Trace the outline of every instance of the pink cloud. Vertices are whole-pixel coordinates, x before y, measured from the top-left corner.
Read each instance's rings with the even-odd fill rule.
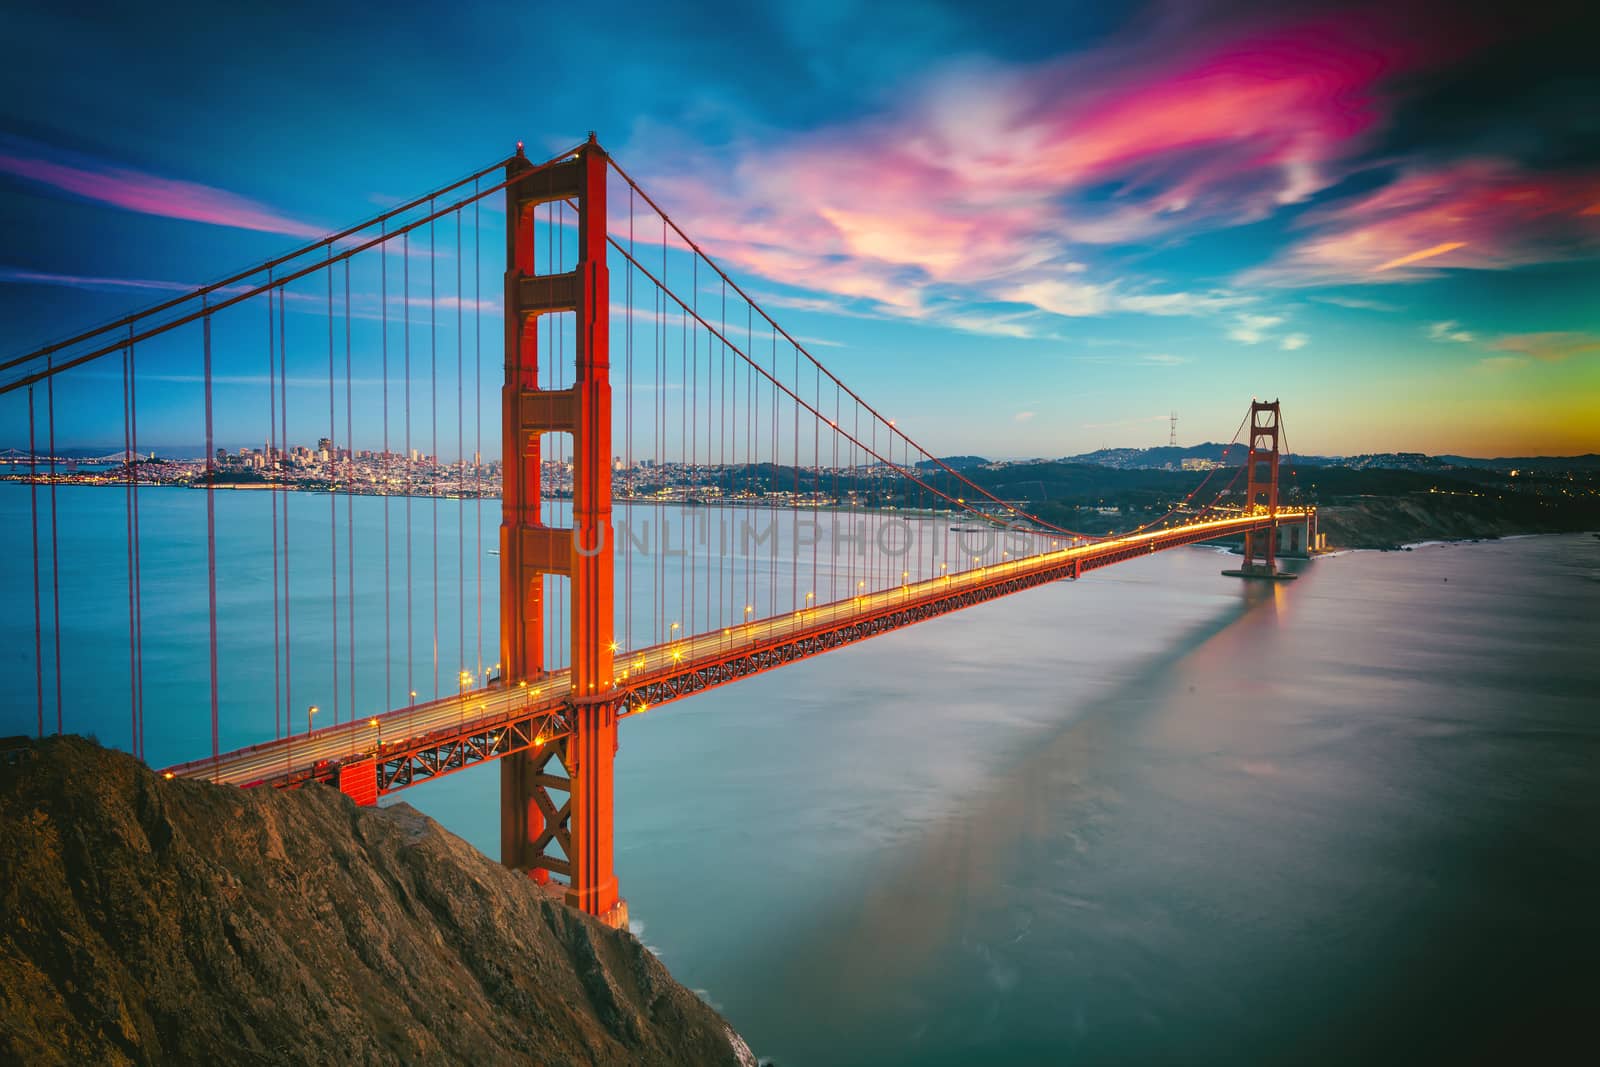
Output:
[[[21,151],[13,141],[0,155],[0,172],[80,198],[143,214],[313,239],[326,235],[321,228],[292,219],[246,197],[202,184],[163,177],[130,168],[111,166],[74,156],[71,160],[48,159],[37,153]]]
[[[1470,159],[1436,167],[1414,169],[1380,189],[1311,215],[1306,221],[1314,233],[1287,251],[1276,263],[1247,275],[1246,280],[1264,284],[1389,283],[1433,277],[1446,268],[1492,270],[1572,258],[1600,248],[1600,221],[1587,213],[1600,191],[1600,172],[1534,176],[1506,160]]]
[[[711,173],[680,172],[649,181],[697,239],[735,266],[803,290],[863,302],[882,314],[939,319],[955,298],[1031,302],[1074,268],[1074,248],[1128,241],[1202,224],[1229,224],[1258,218],[1327,187],[1387,117],[1384,80],[1433,58],[1370,14],[1335,21],[1315,20],[1245,31],[1181,54],[1161,40],[1089,59],[1075,57],[1029,67],[970,64],[945,70],[915,89],[908,104],[891,112],[771,142],[737,147],[733,164]],[[1152,293],[1148,307],[1208,309],[1180,294]],[[1140,311],[1139,303],[1097,298],[1094,310]],[[1076,291],[1118,292],[1126,286],[1099,280],[1074,285]]]

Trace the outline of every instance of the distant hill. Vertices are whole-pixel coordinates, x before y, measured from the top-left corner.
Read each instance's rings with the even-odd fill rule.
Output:
[[[1561,473],[1583,471],[1600,471],[1600,455],[1590,453],[1571,457],[1518,457],[1480,458],[1451,455],[1442,455],[1434,458],[1458,467],[1498,470],[1531,470],[1546,473]]]
[[[1242,463],[1248,446],[1240,442],[1230,446],[1212,441],[1191,446],[1160,446],[1149,448],[1104,449],[1065,458],[1060,462],[1086,464],[1123,469],[1180,467],[1185,459],[1232,464]],[[1335,457],[1288,455],[1284,461],[1308,465],[1324,465],[1338,461]]]
[[[943,464],[954,470],[962,470],[985,466],[992,462],[988,459],[979,456],[966,455],[943,457],[938,460],[922,460],[915,465],[921,469],[939,469],[939,464]]]

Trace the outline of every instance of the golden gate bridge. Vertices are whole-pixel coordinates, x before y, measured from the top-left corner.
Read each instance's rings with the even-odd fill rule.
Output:
[[[243,786],[333,785],[361,804],[469,766],[500,762],[502,861],[542,882],[563,878],[569,902],[615,925],[627,922],[613,861],[613,778],[619,721],[700,692],[954,611],[1170,548],[1242,536],[1244,577],[1279,578],[1278,554],[1304,555],[1315,540],[1315,512],[1279,505],[1280,404],[1254,400],[1234,436],[1244,462],[1215,469],[1163,514],[1126,531],[1097,536],[1065,527],[998,496],[931,452],[837,377],[707,253],[593,138],[537,164],[517,153],[301,249],[0,364],[0,396],[25,401],[28,444],[3,458],[28,472],[37,733],[66,729],[62,658],[58,488],[68,483],[57,424],[121,426],[122,446],[105,457],[123,490],[124,559],[101,561],[106,614],[126,612],[129,751],[145,758],[145,613],[152,576],[142,539],[139,415],[183,418],[204,440],[189,485],[205,493],[206,700],[210,746],[163,772]],[[218,452],[220,408],[226,441],[249,442],[253,483],[270,499],[272,732],[265,731],[266,690],[230,693],[231,665],[247,656],[237,632],[260,627],[221,599],[216,495],[237,480]],[[500,430],[498,567],[485,594],[482,500],[467,484],[483,477],[483,321],[504,322]],[[452,605],[441,596],[440,500],[456,523]],[[382,540],[356,532],[356,498],[381,496]],[[639,534],[670,530],[670,508],[687,517],[675,561]],[[744,531],[729,550],[727,516],[760,517],[769,527]],[[720,536],[698,536],[697,506],[716,508]],[[486,231],[493,254],[502,285],[484,288]],[[291,446],[291,431],[321,438],[315,454]],[[305,528],[321,515],[328,525],[306,548]],[[297,491],[309,480],[328,500]]]

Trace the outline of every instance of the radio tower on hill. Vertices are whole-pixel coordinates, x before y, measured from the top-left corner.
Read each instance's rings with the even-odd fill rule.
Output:
[[[1176,411],[1174,411],[1170,414],[1169,423],[1170,428],[1169,435],[1169,446],[1176,448],[1177,444],[1176,429],[1178,418]]]

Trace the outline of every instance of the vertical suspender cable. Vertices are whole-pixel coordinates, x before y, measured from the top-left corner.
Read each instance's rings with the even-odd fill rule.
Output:
[[[411,333],[409,271],[409,230],[402,237],[403,273],[404,402],[404,461],[406,474],[404,481],[405,514],[406,594],[406,638],[404,653],[409,707],[414,707],[416,700],[416,688],[414,680],[413,544],[412,521],[412,488],[414,465],[411,444]]]
[[[209,630],[210,701],[212,756],[214,763],[220,755],[218,714],[220,681],[218,671],[217,642],[216,548],[215,529],[215,469],[214,462],[211,316],[203,318],[204,366],[205,455],[206,488],[208,606]]]
[[[330,589],[332,672],[332,723],[339,723],[340,686],[338,587],[336,420],[334,297],[333,270],[331,263],[325,268],[326,282],[326,309],[328,332],[328,390],[329,408],[328,441],[330,562]]]
[[[430,401],[432,463],[436,472],[440,462],[437,415],[437,319],[436,280],[436,221],[429,221]],[[439,698],[439,606],[438,551],[439,524],[438,519],[438,486],[430,483],[432,538],[432,597],[433,619],[432,632],[433,692],[434,700]],[[434,206],[430,198],[430,217]]]
[[[653,290],[654,324],[652,352],[654,380],[651,400],[652,420],[652,484],[658,483],[663,455],[664,403],[663,373],[665,354],[665,320],[664,297],[658,287]],[[650,512],[655,524],[656,548],[652,555],[652,575],[651,644],[661,643],[662,601],[664,596],[663,555],[667,547],[660,500],[658,495]],[[666,257],[665,221],[662,225],[662,271],[665,279]]]
[[[286,735],[292,734],[292,602],[290,530],[289,514],[292,495],[285,484],[282,501],[283,537],[283,561],[284,600],[283,611],[284,637],[284,731]],[[279,375],[280,425],[279,442],[286,470],[289,450],[287,423],[287,369],[286,288],[280,288],[278,306]]]
[[[633,466],[633,365],[634,319],[633,292],[634,267],[630,262],[626,267],[626,340],[625,345],[626,379],[624,447],[626,477],[629,485],[629,500],[624,521],[627,532],[624,536],[624,640],[627,651],[633,649],[632,630],[633,601],[632,596],[632,537],[635,509],[631,489],[634,477]],[[635,242],[634,225],[635,195],[630,187],[629,194],[628,234],[629,254],[633,255]]]
[[[138,667],[137,661],[135,593],[135,567],[133,551],[133,504],[135,492],[136,462],[131,440],[130,391],[130,360],[132,344],[130,339],[122,364],[124,395],[124,454],[127,479],[125,497],[126,551],[127,562],[130,707],[130,749],[137,755],[139,731],[139,712],[137,686]]]
[[[698,412],[698,377],[700,329],[686,316],[684,324],[684,339],[689,360],[686,372],[685,417],[688,434],[685,444],[685,454],[688,467],[689,499],[697,499],[699,487]],[[698,547],[702,515],[698,509],[691,512],[693,536],[686,543],[687,614],[684,621],[684,635],[697,633],[699,593],[698,584],[701,568],[696,566],[695,557]],[[690,525],[686,519],[686,536],[690,531]],[[699,291],[696,282],[695,295]]]
[[[773,476],[770,487],[775,490],[779,488],[777,479],[781,466],[779,452],[780,420],[777,357],[777,335],[775,327],[770,333],[770,350],[772,385],[772,399],[771,424]],[[775,505],[769,505],[767,514],[774,527],[770,541],[770,600],[767,615],[776,615],[778,610],[778,553]]]
[[[35,637],[37,736],[42,739],[44,719],[42,639],[40,561],[38,525],[37,484],[37,460],[35,442],[35,421],[34,390],[31,384],[28,388],[29,463],[29,491],[32,534],[32,561]]]
[[[463,362],[464,356],[464,316],[462,250],[462,218],[459,210],[455,213],[456,231],[457,375],[457,490],[458,608],[458,670],[465,670],[465,595],[466,591],[464,567],[465,553],[465,495]]]
[[[52,571],[52,588],[55,674],[56,734],[63,733],[62,678],[63,672],[61,658],[59,574],[60,572],[57,516],[56,471],[53,393],[53,373],[47,381],[48,448],[50,453],[50,512]],[[53,363],[53,357],[48,357],[47,366]]]
[[[347,569],[346,602],[348,673],[348,709],[352,722],[356,715],[356,675],[354,571],[353,484],[355,450],[353,444],[352,347],[350,305],[350,259],[344,261],[344,304],[346,395],[346,451],[344,468],[346,480],[346,563]]]
[[[142,613],[142,572],[140,498],[135,474],[131,501],[133,606],[135,663],[134,682],[135,705],[137,710],[136,721],[135,754],[142,759],[145,751],[144,739]],[[127,349],[128,369],[128,430],[130,447],[136,465],[139,453],[137,390],[137,352],[131,341],[133,328],[130,323],[130,342]]]
[[[390,513],[391,477],[393,462],[390,450],[389,427],[389,393],[387,257],[388,246],[385,240],[379,247],[380,259],[380,306],[382,401],[382,458],[381,462],[384,535],[384,576],[385,695],[384,706],[386,711],[396,707],[392,695],[392,591],[391,568]]]
[[[478,200],[476,196],[473,203],[474,217],[475,306],[475,449],[474,466],[475,488],[475,575],[477,610],[476,639],[476,676],[482,684],[488,684],[483,664],[483,631],[482,564],[484,553],[482,534],[482,507],[483,501],[482,468],[481,406],[482,394],[481,376],[482,362],[482,291],[481,226]],[[479,184],[475,180],[474,189],[475,195]]]
[[[799,429],[800,407],[798,400],[800,385],[798,380],[799,352],[796,345],[794,351],[794,372],[795,388],[793,450],[791,459],[794,476],[794,494],[791,506],[792,582],[791,604],[797,609],[803,607],[798,591],[799,550],[798,531],[800,495],[800,436]]]
[[[267,299],[269,374],[269,412],[266,461],[271,465],[273,482],[269,489],[271,512],[273,568],[274,694],[274,737],[281,737],[283,732],[281,723],[282,701],[281,659],[282,655],[279,601],[279,553],[278,500],[282,487],[282,476],[278,471],[280,462],[277,438],[277,410],[276,329],[274,289],[268,288]],[[269,285],[272,279],[269,271]]]

